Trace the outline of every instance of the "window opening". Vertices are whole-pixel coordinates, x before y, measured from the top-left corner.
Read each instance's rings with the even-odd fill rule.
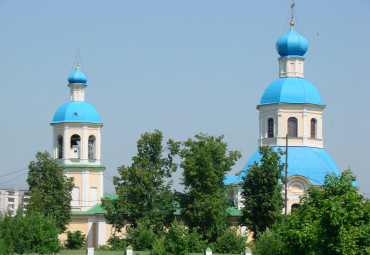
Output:
[[[95,159],[96,149],[96,140],[94,135],[90,135],[88,141],[88,158],[91,159]]]
[[[76,134],[74,134],[73,136],[72,134],[71,141],[71,158],[80,158],[80,136]]]
[[[58,159],[62,159],[63,157],[63,138],[60,134],[57,138],[57,157]]]
[[[300,205],[296,203],[292,205],[291,208],[291,214],[293,212],[298,208],[299,208]]]
[[[268,138],[274,137],[274,122],[273,118],[269,118],[268,121]]]
[[[316,119],[312,118],[311,121],[311,128],[310,137],[312,138],[316,138]]]
[[[297,119],[294,117],[290,117],[288,120],[288,136],[293,137],[297,137]]]

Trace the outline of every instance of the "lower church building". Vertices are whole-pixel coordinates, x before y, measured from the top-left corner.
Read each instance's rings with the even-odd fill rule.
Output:
[[[285,151],[287,134],[289,139],[288,180],[288,213],[299,203],[299,197],[307,192],[308,188],[322,186],[326,173],[340,173],[338,167],[324,148],[323,139],[323,112],[325,106],[318,91],[314,85],[304,78],[304,56],[308,48],[308,43],[306,39],[294,30],[294,24],[292,20],[290,30],[277,40],[276,47],[279,56],[279,78],[268,86],[264,92],[257,108],[259,112],[259,137],[258,142],[260,146],[266,145]],[[87,79],[78,66],[68,79],[70,91],[70,101],[58,108],[50,124],[53,128],[53,156],[65,170],[66,177],[74,177],[75,185],[72,192],[72,202],[71,222],[67,230],[72,231],[79,230],[87,236],[87,247],[95,247],[105,245],[109,237],[114,233],[114,229],[106,221],[104,216],[105,212],[100,205],[101,198],[108,195],[104,195],[103,175],[105,167],[101,165],[101,129],[103,125],[98,112],[93,106],[85,101],[85,91]],[[250,158],[241,172],[238,176],[227,176],[224,182],[227,187],[227,198],[232,201],[236,208],[230,208],[232,212],[233,225],[237,224],[237,219],[242,206],[241,191],[241,183],[248,166],[261,159],[258,150]],[[242,227],[242,233],[247,231]]]

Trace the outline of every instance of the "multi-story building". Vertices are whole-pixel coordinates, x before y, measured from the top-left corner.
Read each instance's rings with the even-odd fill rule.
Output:
[[[28,194],[28,190],[19,190],[17,191],[13,189],[0,189],[0,211],[2,215],[3,215],[9,212],[11,216],[13,216],[18,212],[16,211],[20,210],[23,212],[26,210],[25,207],[27,205],[29,197]]]

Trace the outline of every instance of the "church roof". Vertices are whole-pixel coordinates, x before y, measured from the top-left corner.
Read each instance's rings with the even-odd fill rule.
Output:
[[[303,147],[288,147],[288,177],[299,175],[307,178],[311,185],[322,186],[324,182],[325,176],[327,173],[331,173],[340,174],[340,171],[331,157],[323,148]],[[244,172],[255,162],[260,162],[261,156],[257,150],[250,158],[239,176],[228,176],[224,182],[226,185],[239,184],[242,182],[242,177],[244,177],[246,173]],[[276,151],[280,148],[283,151],[285,151],[285,147],[277,147],[277,146],[272,148]],[[284,163],[285,159],[283,156],[282,160]]]
[[[276,103],[306,103],[319,105],[323,105],[320,94],[314,85],[310,82],[302,78],[296,77],[288,77],[286,78],[280,78],[276,80],[269,85],[264,92],[260,102],[260,106],[261,105]]]
[[[55,113],[51,124],[60,123],[80,122],[102,124],[99,113],[97,111],[92,105],[86,102],[80,101],[72,101],[66,103],[59,107]]]

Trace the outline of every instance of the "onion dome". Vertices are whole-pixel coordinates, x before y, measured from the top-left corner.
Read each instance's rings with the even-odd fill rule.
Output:
[[[71,101],[73,102],[68,102],[59,107],[55,113],[51,124],[60,123],[87,123],[102,124],[98,111],[90,104],[86,102],[76,101]]]
[[[294,30],[293,25],[290,30],[278,39],[276,46],[277,51],[281,57],[296,56],[301,56],[301,57],[307,52],[308,46],[308,41],[301,35]]]
[[[305,103],[319,105],[323,105],[321,97],[316,87],[310,82],[302,78],[296,77],[289,77],[287,78],[280,78],[276,80],[269,85],[264,92],[260,102],[260,105],[272,104],[277,103]]]
[[[68,80],[69,83],[72,84],[85,84],[87,81],[87,79],[86,75],[81,72],[78,63],[75,70],[75,71],[69,75]]]

